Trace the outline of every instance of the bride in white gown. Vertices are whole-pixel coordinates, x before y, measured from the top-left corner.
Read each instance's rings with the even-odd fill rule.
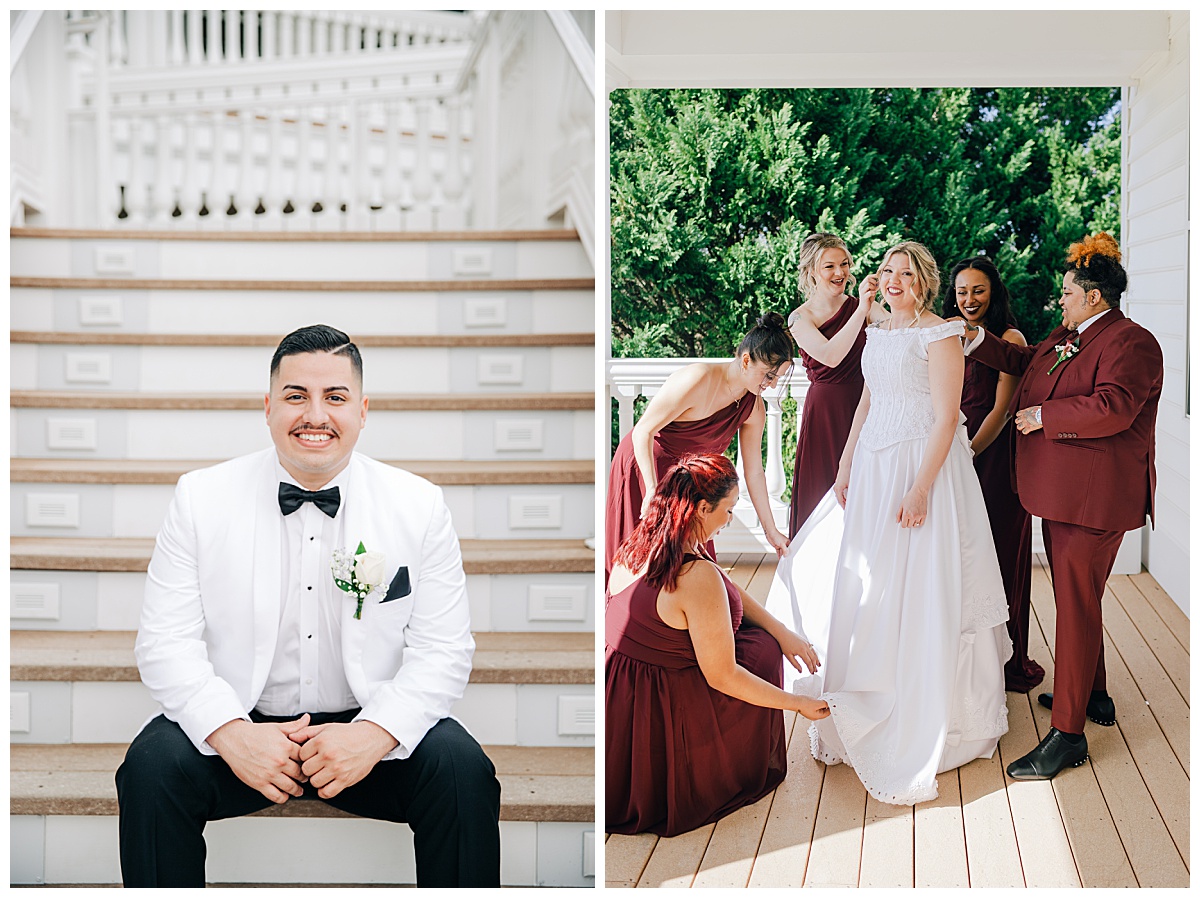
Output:
[[[819,675],[791,681],[795,691],[826,698],[832,715],[809,728],[813,756],[828,764],[847,762],[877,800],[910,805],[937,797],[936,774],[991,754],[1008,727],[1002,666],[1013,650],[1005,626],[1008,610],[987,516],[959,408],[963,373],[962,324],[945,322],[927,310],[940,287],[936,264],[924,246],[907,241],[888,251],[879,274],[879,286],[891,310],[891,318],[869,328],[861,363],[866,383],[834,486],[794,538],[779,566],[765,607],[789,627],[805,634],[825,663]]]

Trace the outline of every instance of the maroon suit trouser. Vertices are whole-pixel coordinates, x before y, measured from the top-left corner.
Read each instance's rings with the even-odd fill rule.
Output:
[[[1106,531],[1043,519],[1043,538],[1051,570],[1056,608],[1054,695],[1051,725],[1064,733],[1083,734],[1086,706],[1092,691],[1107,688],[1103,655],[1103,632],[1101,599],[1124,535],[1124,531]]]

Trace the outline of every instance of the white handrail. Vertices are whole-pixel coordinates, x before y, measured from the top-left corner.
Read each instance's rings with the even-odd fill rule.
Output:
[[[587,41],[574,17],[566,10],[548,10],[546,13],[554,27],[557,34],[591,96],[595,98],[595,54],[593,48]]]
[[[12,26],[10,37],[10,76],[15,71],[23,53],[32,37],[43,14],[43,10],[23,10],[17,12],[17,17]]]

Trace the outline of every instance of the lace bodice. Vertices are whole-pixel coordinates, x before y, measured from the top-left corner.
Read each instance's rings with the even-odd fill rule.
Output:
[[[960,322],[948,322],[928,328],[908,328],[891,331],[875,326],[867,327],[867,342],[862,355],[862,371],[871,396],[871,405],[859,437],[859,445],[866,449],[875,450],[906,440],[929,437],[935,419],[930,390],[928,368],[928,347],[931,342],[963,335],[965,326]]]

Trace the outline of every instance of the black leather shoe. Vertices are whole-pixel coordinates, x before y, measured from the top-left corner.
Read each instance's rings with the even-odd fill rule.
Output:
[[[1093,696],[1088,701],[1085,711],[1087,718],[1102,726],[1112,726],[1116,723],[1114,702],[1111,697],[1107,696],[1097,698]],[[1050,710],[1053,706],[1053,693],[1043,693],[1038,696],[1038,703]]]
[[[1036,748],[1025,756],[1012,763],[1006,768],[1009,776],[1017,780],[1048,780],[1067,767],[1079,767],[1088,759],[1088,752],[1086,738],[1082,738],[1077,744],[1070,743],[1060,731],[1052,727],[1047,735]]]

